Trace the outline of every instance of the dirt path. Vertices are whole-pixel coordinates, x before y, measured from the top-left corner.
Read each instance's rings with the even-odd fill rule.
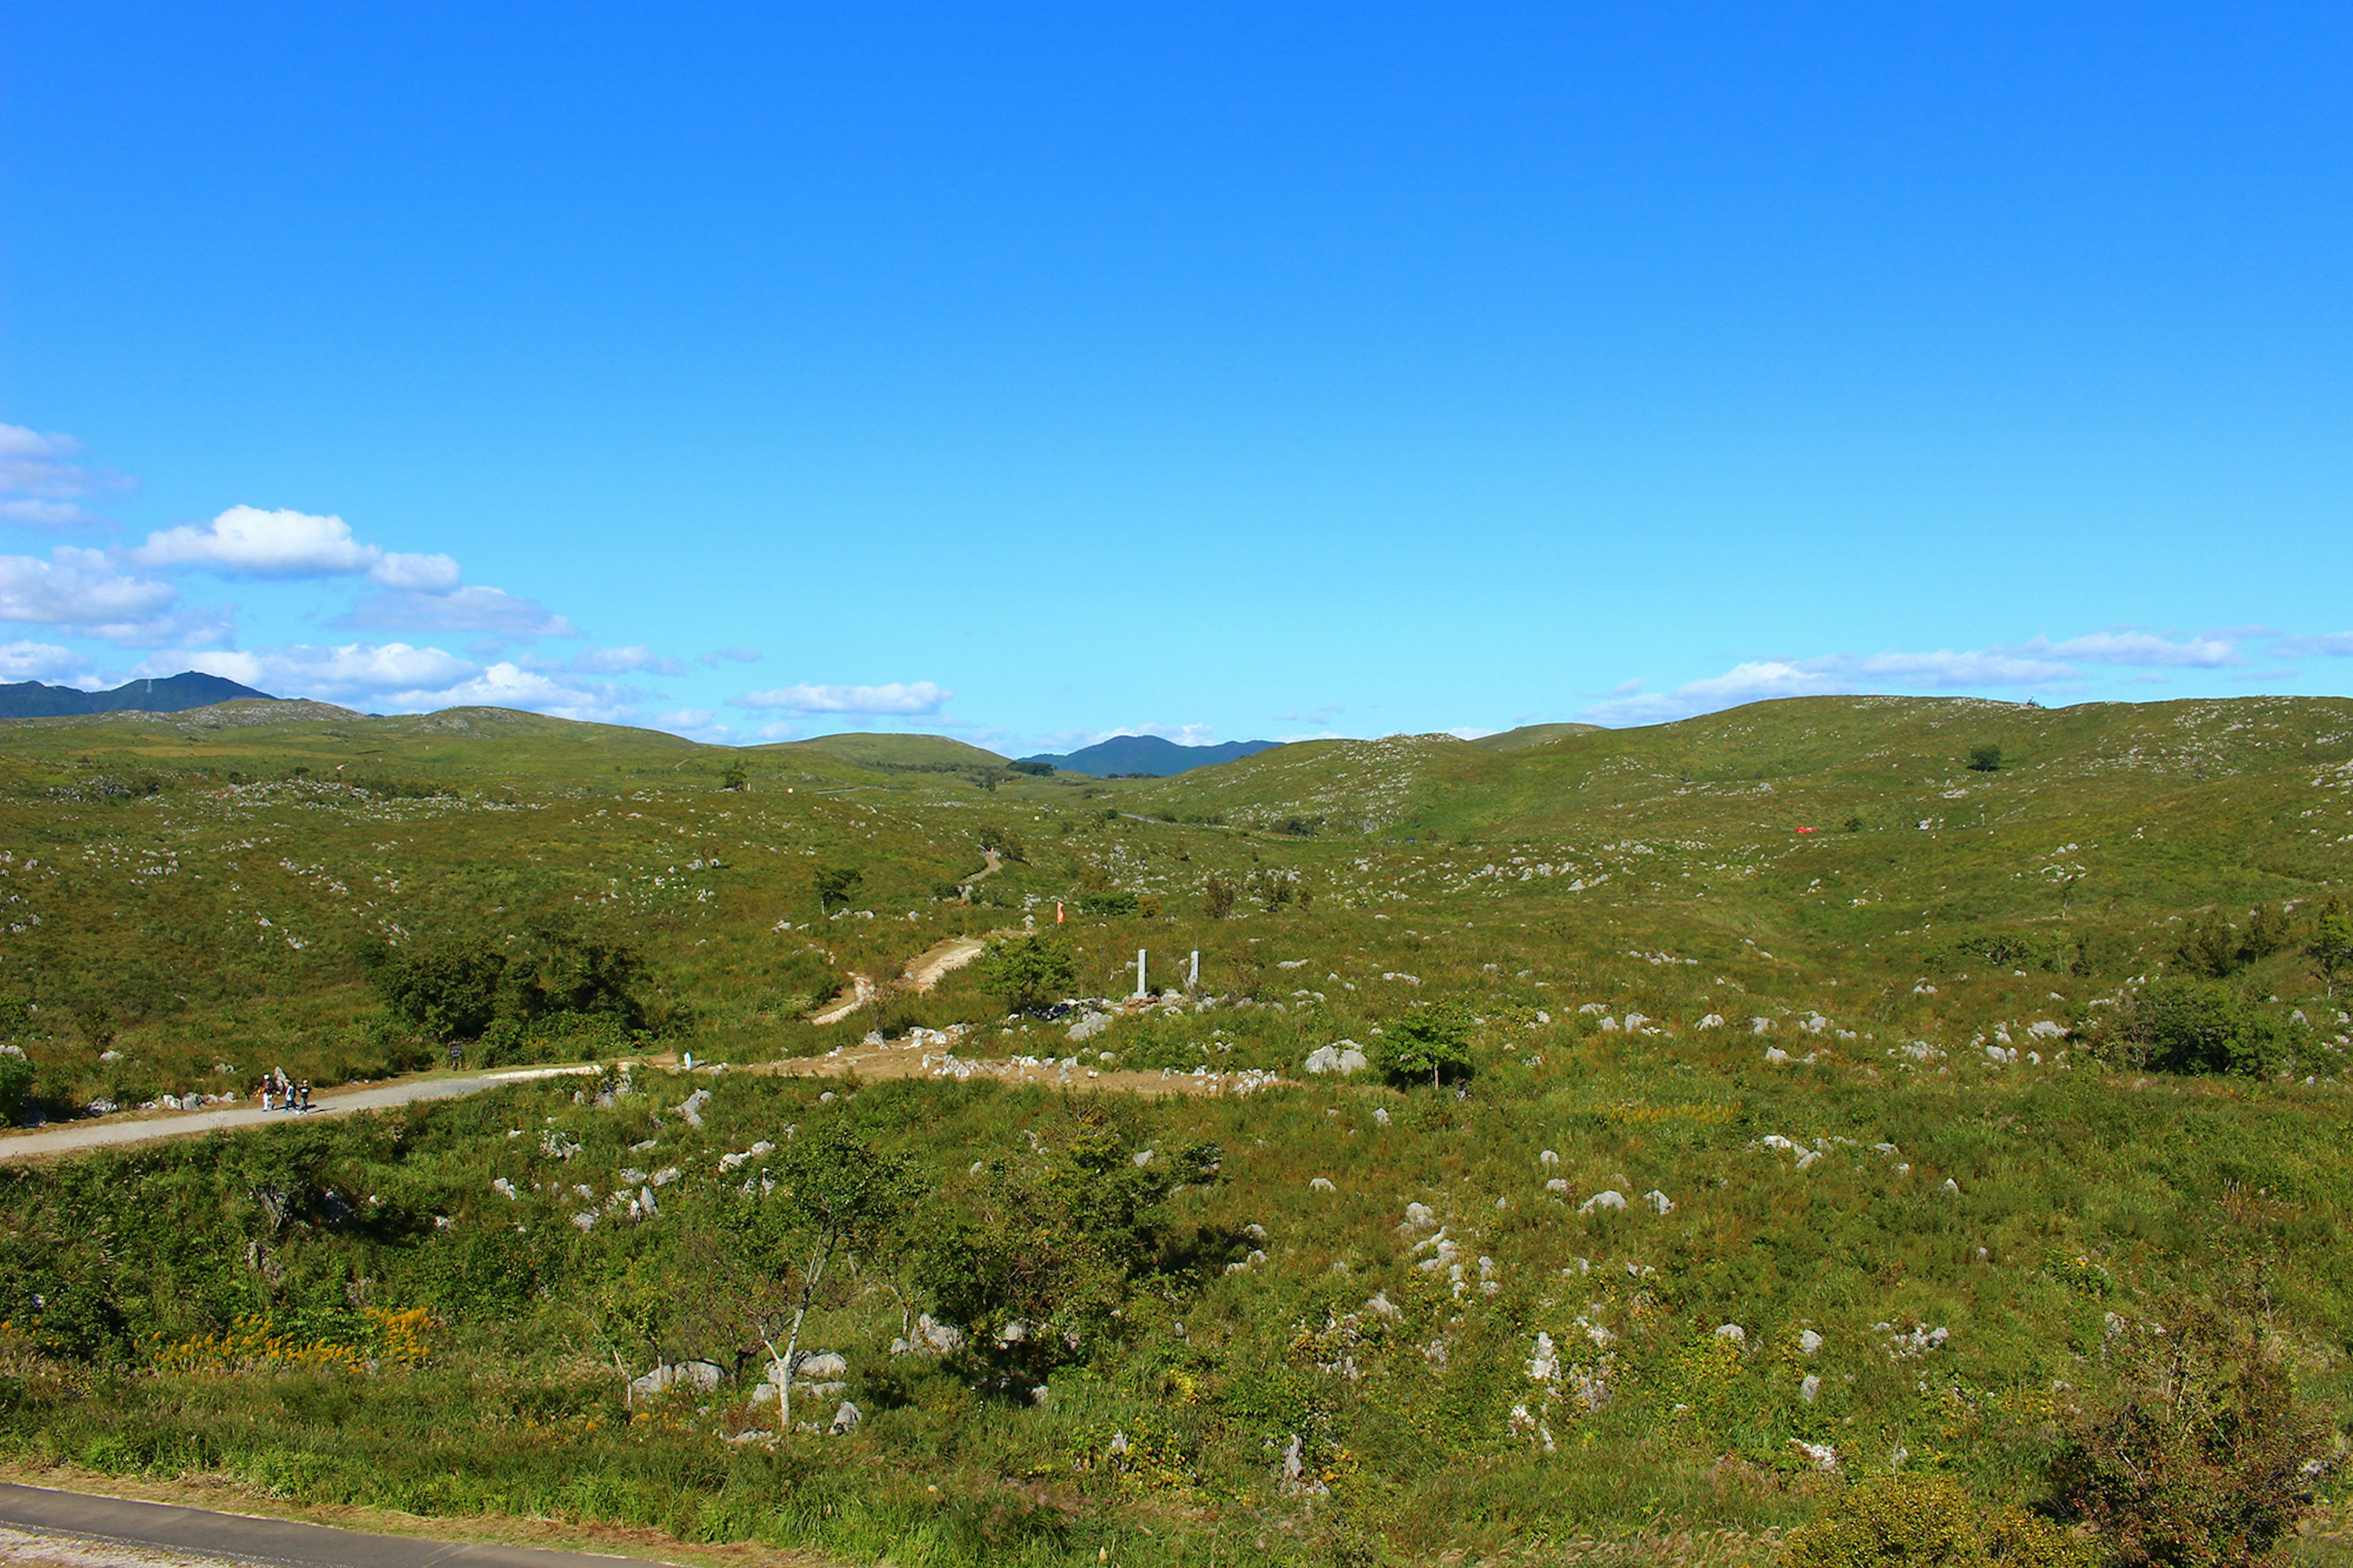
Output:
[[[225,1130],[288,1124],[322,1116],[339,1116],[425,1101],[458,1098],[519,1082],[557,1076],[595,1074],[596,1066],[528,1068],[464,1076],[423,1078],[318,1093],[311,1110],[301,1114],[239,1107],[179,1113],[164,1112],[74,1123],[0,1136],[0,1163],[107,1147],[125,1146]]]
[[[777,1076],[859,1078],[865,1081],[902,1079],[958,1079],[993,1078],[1011,1085],[1035,1084],[1085,1092],[1133,1093],[1144,1096],[1239,1096],[1289,1085],[1277,1074],[1258,1070],[1185,1072],[1175,1069],[1112,1069],[1084,1064],[1100,1058],[1097,1051],[1068,1042],[1059,1032],[1033,1031],[1029,1037],[1017,1037],[1018,1047],[998,1036],[1000,1045],[1021,1051],[1060,1052],[1056,1055],[1017,1054],[1008,1058],[984,1058],[958,1054],[954,1043],[935,1034],[877,1046],[843,1047],[819,1058],[793,1058],[737,1069]]]
[[[900,985],[916,994],[931,990],[945,974],[974,961],[984,952],[988,936],[965,936],[944,939],[914,959],[902,973]],[[851,985],[810,1021],[819,1025],[831,1025],[848,1018],[874,996],[875,984],[869,977],[853,973]]]
[[[956,937],[937,943],[908,965],[902,977],[918,994],[931,990],[946,973],[973,961],[982,950],[987,938]],[[829,1025],[845,1019],[872,998],[876,989],[872,977],[852,973],[850,984],[810,1021],[819,1025]],[[1004,862],[997,849],[984,848],[985,868],[958,884],[967,894],[973,886],[1002,870]]]

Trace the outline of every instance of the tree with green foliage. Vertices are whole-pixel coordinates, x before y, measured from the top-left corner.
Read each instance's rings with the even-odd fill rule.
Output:
[[[1382,1037],[1378,1065],[1391,1080],[1401,1085],[1428,1079],[1434,1089],[1440,1087],[1446,1078],[1466,1076],[1472,1061],[1469,1042],[1472,1026],[1469,1013],[1458,1003],[1447,1002],[1417,1011],[1388,1026]]]
[[[836,906],[846,907],[851,896],[863,882],[863,872],[854,868],[837,866],[818,868],[812,878],[821,914],[830,913]]]
[[[626,1030],[640,1029],[647,1022],[649,977],[645,963],[634,944],[613,931],[594,929],[562,915],[528,923],[521,949],[508,958],[501,974],[500,1012],[525,1023],[568,1015],[585,1018],[611,1018]]]
[[[504,952],[486,939],[473,938],[407,944],[398,948],[374,950],[363,956],[370,967],[370,983],[389,1011],[436,1042],[478,1038],[498,1015],[501,985],[508,963]]]
[[[728,792],[743,792],[748,790],[748,773],[744,765],[738,760],[728,763],[722,775],[722,790]]]
[[[1034,1387],[1056,1366],[1086,1361],[1127,1327],[1124,1312],[1133,1294],[1199,1284],[1199,1273],[1247,1246],[1228,1237],[1224,1249],[1197,1244],[1180,1253],[1164,1226],[1166,1202],[1182,1185],[1206,1185],[1218,1179],[1222,1152],[1211,1142],[1138,1154],[1130,1142],[1106,1127],[1088,1130],[1060,1151],[1039,1152],[984,1165],[975,1189],[944,1210],[944,1220],[923,1244],[914,1270],[944,1318],[963,1329],[970,1353]]]
[[[2349,914],[2341,900],[2332,896],[2316,918],[2313,937],[2305,951],[2323,978],[2327,995],[2334,1000],[2338,978],[2353,966],[2353,914]]]
[[[2259,962],[2284,951],[2291,945],[2293,935],[2291,924],[2285,914],[2268,903],[2252,909],[2241,943],[2242,958],[2248,963]]]
[[[2236,990],[2213,980],[2179,976],[2158,979],[2120,1007],[2116,1028],[2137,1065],[2177,1073],[2263,1076],[2277,1068],[2285,1054],[2286,1041],[2280,1022],[2250,1005]]]
[[[774,1271],[786,1284],[790,1310],[786,1342],[782,1350],[763,1337],[780,1394],[780,1431],[792,1432],[791,1395],[798,1339],[807,1316],[836,1264],[874,1260],[899,1243],[898,1227],[912,1201],[911,1170],[904,1159],[877,1149],[837,1118],[786,1146],[773,1166],[777,1186],[766,1196],[746,1196],[733,1217],[732,1232],[742,1253]]]
[[[2179,972],[2214,981],[2223,978],[2239,969],[2244,961],[2244,945],[2239,932],[2216,912],[2188,922],[2177,942],[2172,957],[2176,967]]]
[[[2002,764],[2002,749],[2000,745],[1988,743],[1973,747],[1968,753],[1967,765],[1970,770],[1987,773],[1999,772]]]
[[[1005,938],[990,942],[974,966],[985,990],[998,998],[1011,1014],[1034,1011],[1067,995],[1076,984],[1077,966],[1068,943],[1059,937],[1032,934]]]

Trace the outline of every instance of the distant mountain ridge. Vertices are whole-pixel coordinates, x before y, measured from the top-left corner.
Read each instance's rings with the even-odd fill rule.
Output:
[[[1235,742],[1206,746],[1186,746],[1152,735],[1116,736],[1065,755],[1044,754],[1020,759],[1025,762],[1048,763],[1058,769],[1097,777],[1128,774],[1167,776],[1243,758],[1274,748],[1282,743],[1266,741]]]
[[[271,695],[216,676],[190,671],[168,678],[134,680],[110,690],[93,692],[38,682],[0,683],[0,719],[69,716],[126,711],[176,712],[240,699],[280,700]]]

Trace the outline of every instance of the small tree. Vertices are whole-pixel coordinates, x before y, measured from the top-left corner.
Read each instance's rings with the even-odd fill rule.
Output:
[[[819,867],[814,874],[814,885],[822,914],[828,913],[836,906],[846,907],[850,897],[863,882],[863,873],[852,867]]]
[[[2316,920],[2314,937],[2305,951],[2321,974],[2330,999],[2335,999],[2335,987],[2340,976],[2353,968],[2353,920],[2339,899],[2330,898]]]
[[[2002,748],[1997,744],[1983,744],[1972,748],[1968,754],[1967,766],[1973,771],[1990,773],[2000,771],[2002,762]]]
[[[805,1321],[829,1273],[845,1260],[873,1257],[895,1244],[897,1226],[909,1204],[909,1170],[903,1159],[879,1152],[838,1120],[787,1145],[776,1164],[776,1190],[765,1198],[747,1198],[734,1226],[739,1243],[754,1258],[764,1258],[785,1282],[790,1316],[786,1346],[780,1352],[766,1334],[762,1339],[779,1384],[780,1431],[791,1432],[791,1393],[798,1341]]]
[[[111,1047],[117,1036],[117,1027],[112,1015],[103,1003],[91,1003],[75,1012],[74,1020],[78,1029],[93,1050],[102,1052]]]
[[[1205,883],[1203,896],[1204,911],[1208,918],[1222,920],[1231,915],[1236,897],[1236,891],[1232,885],[1213,873]]]
[[[722,774],[722,789],[730,792],[743,792],[748,789],[748,773],[742,762],[731,762]]]
[[[1447,1076],[1463,1077],[1471,1064],[1469,1043],[1472,1022],[1458,1003],[1442,1003],[1391,1024],[1384,1033],[1381,1054],[1383,1069],[1394,1082],[1416,1082],[1426,1076],[1436,1089]]]
[[[1031,1011],[1066,995],[1076,983],[1076,963],[1067,943],[1060,938],[1039,934],[1004,938],[989,944],[975,966],[985,990],[1001,1000],[1009,1013]]]
[[[486,940],[475,939],[421,944],[382,952],[375,956],[370,980],[392,1014],[437,1042],[477,1038],[495,1017],[507,964],[505,952]]]

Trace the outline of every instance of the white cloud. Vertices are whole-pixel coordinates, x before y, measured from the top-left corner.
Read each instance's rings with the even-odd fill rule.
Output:
[[[2237,667],[2246,662],[2236,638],[2215,633],[2177,639],[2140,631],[2127,630],[2090,634],[2056,642],[2042,636],[2016,645],[1973,650],[1836,656],[1746,662],[1721,675],[1687,683],[1666,692],[1644,692],[1639,680],[1621,684],[1611,697],[1579,715],[1589,721],[1612,725],[1663,722],[1755,701],[1788,697],[1858,692],[2002,689],[2041,691],[2080,686],[2087,679],[2083,665],[2121,667],[2148,671]],[[2162,681],[2161,674],[2148,673],[2133,679]]]
[[[1214,740],[1214,727],[1204,723],[1171,724],[1148,723],[1099,733],[1092,738],[1098,742],[1123,736],[1155,736],[1181,745],[1193,746],[1212,744]]]
[[[178,656],[171,671],[152,659],[135,674],[162,676],[188,667],[280,696],[346,700],[457,683],[477,675],[479,666],[444,650],[402,644],[365,645],[356,643],[336,647],[294,645],[253,651],[211,649]]]
[[[2069,664],[2055,659],[2021,658],[2003,650],[1939,651],[1923,654],[1883,654],[1856,658],[1805,661],[1809,668],[1819,668],[1835,682],[1839,672],[1860,678],[1945,689],[1965,689],[1989,687],[2046,687],[2072,679],[2076,673]]]
[[[170,584],[124,574],[100,551],[60,545],[47,562],[31,556],[0,555],[0,621],[57,626],[120,643],[154,645],[179,641],[218,620],[216,612],[192,618],[167,614],[178,595]]]
[[[0,645],[0,679],[10,681],[41,680],[50,682],[69,681],[69,678],[83,676],[89,662],[71,649],[55,645],[21,640]]]
[[[267,510],[237,504],[202,526],[186,525],[151,533],[145,544],[130,552],[132,561],[151,567],[201,567],[231,576],[295,578],[356,574],[369,571],[385,559],[381,548],[354,540],[348,525],[338,516],[307,514],[290,510]]]
[[[2071,662],[2147,668],[2214,668],[2245,664],[2235,640],[2218,635],[2193,637],[2177,642],[2151,633],[2131,630],[2089,634],[2053,644],[2039,637],[2013,650],[2021,654]]]
[[[0,521],[61,526],[92,520],[77,502],[102,489],[125,488],[127,482],[119,476],[101,473],[68,460],[80,453],[80,444],[69,435],[37,432],[23,426],[0,424]]]
[[[512,637],[565,637],[577,635],[568,619],[528,600],[493,587],[470,586],[445,593],[392,590],[371,594],[331,625],[353,629],[493,633]]]
[[[69,524],[86,521],[87,514],[75,503],[28,498],[0,499],[0,521],[51,526]]]
[[[1449,730],[1445,732],[1467,742],[1502,732],[1494,729],[1479,726],[1460,726]]]
[[[459,564],[452,557],[442,553],[385,552],[369,570],[372,579],[392,589],[429,593],[448,593],[457,590],[461,577]]]
[[[334,647],[297,645],[251,651],[215,649],[198,651],[172,661],[151,661],[135,674],[158,676],[189,667],[284,697],[307,697],[396,711],[428,711],[456,706],[494,706],[525,710],[564,718],[603,722],[634,721],[642,692],[607,682],[553,677],[504,661],[483,666],[441,648],[394,642],[378,645],[356,643]]]
[[[712,727],[713,711],[709,710],[684,708],[656,715],[655,723],[666,728],[698,731]],[[723,731],[725,726],[716,726]]]
[[[742,647],[730,647],[702,655],[701,662],[708,667],[714,667],[722,661],[743,663],[757,663],[764,657],[758,649]]]
[[[2353,657],[2353,632],[2282,638],[2274,643],[2270,650],[2274,655],[2288,656]]]
[[[390,694],[389,702],[396,708],[423,711],[455,706],[489,706],[519,709],[573,720],[598,722],[628,722],[637,716],[633,703],[639,694],[605,682],[555,679],[503,660],[491,665],[468,679],[443,688],[409,690]]]
[[[657,656],[644,644],[622,647],[586,649],[570,661],[569,668],[575,671],[597,674],[621,674],[640,671],[661,676],[678,676],[685,673],[685,665],[678,658]]]
[[[773,709],[799,713],[838,713],[865,715],[917,716],[935,714],[953,693],[928,680],[872,686],[805,684],[747,693],[735,700],[737,705],[755,709]]]

